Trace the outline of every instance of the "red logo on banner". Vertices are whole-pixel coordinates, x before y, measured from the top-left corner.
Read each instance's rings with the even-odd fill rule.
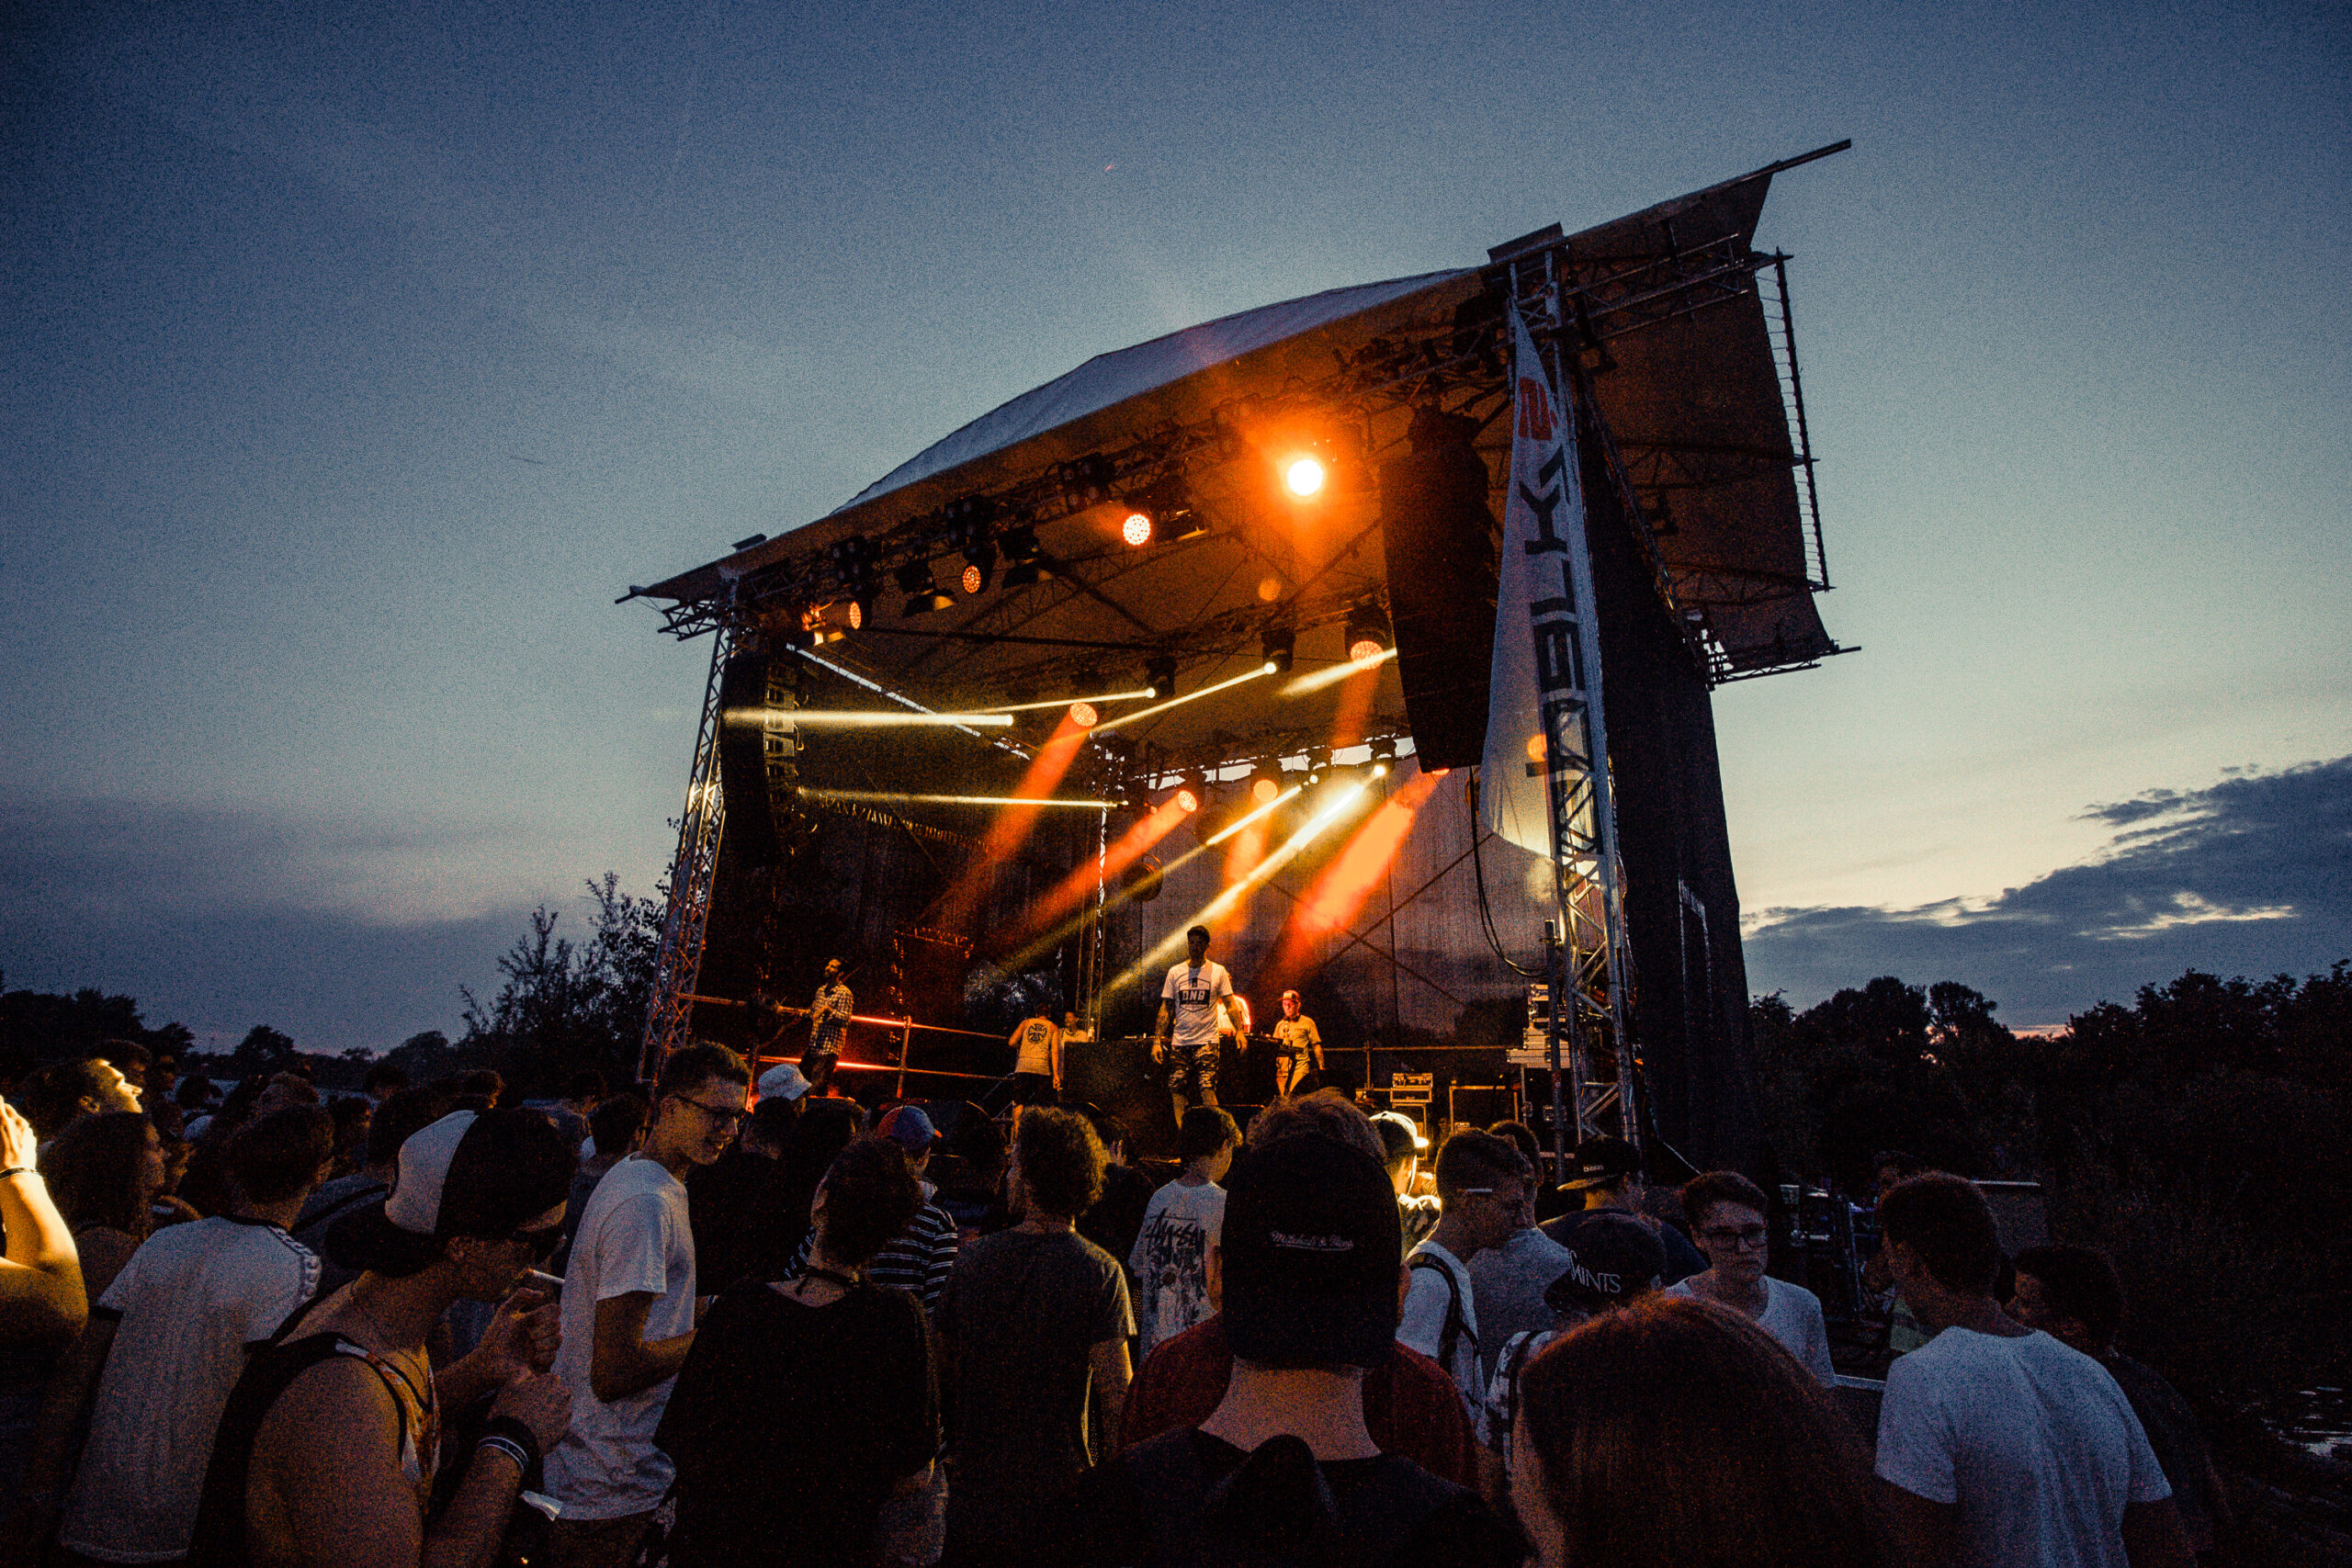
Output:
[[[1521,377],[1518,387],[1519,433],[1521,437],[1536,441],[1549,441],[1553,434],[1553,422],[1546,391],[1543,384],[1533,378]]]

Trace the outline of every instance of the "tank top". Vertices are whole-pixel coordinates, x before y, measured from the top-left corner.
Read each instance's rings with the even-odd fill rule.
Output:
[[[237,1568],[253,1561],[247,1539],[247,1505],[254,1450],[260,1427],[278,1399],[305,1371],[333,1357],[348,1356],[367,1363],[394,1399],[401,1418],[401,1474],[415,1493],[420,1518],[428,1511],[439,1455],[439,1416],[436,1392],[428,1363],[422,1389],[396,1362],[332,1330],[291,1339],[281,1338],[253,1356],[232,1393],[218,1427],[187,1560],[191,1568]]]

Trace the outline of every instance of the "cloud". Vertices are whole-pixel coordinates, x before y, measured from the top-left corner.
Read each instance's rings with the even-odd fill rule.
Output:
[[[0,804],[0,968],[9,987],[68,990],[86,986],[139,998],[150,1024],[181,1021],[209,1041],[233,1041],[256,1022],[270,1022],[312,1050],[388,1046],[422,1029],[456,1029],[461,983],[480,988],[495,979],[494,960],[524,930],[531,900],[503,870],[503,836],[480,829],[375,829],[243,807],[83,800]]]
[[[2225,975],[2315,972],[2352,953],[2352,756],[2273,772],[2245,771],[2201,790],[2154,790],[2126,801],[2092,806],[2084,816],[2118,830],[2101,854],[1985,900],[1953,899],[1912,908],[1826,908],[1765,909],[1750,916],[1745,942],[1751,989],[1785,990],[1799,1006],[1883,973],[1912,980],[1960,979],[2002,1002],[2004,1019],[2016,1025],[2053,1023],[2102,999],[2128,1000],[2141,985],[2165,981],[2191,966]]]

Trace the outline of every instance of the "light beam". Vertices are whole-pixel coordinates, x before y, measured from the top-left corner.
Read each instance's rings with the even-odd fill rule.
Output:
[[[1378,656],[1363,662],[1345,661],[1295,679],[1281,689],[1280,694],[1285,696],[1300,696],[1322,690],[1353,676],[1374,671],[1396,657],[1396,649],[1392,647],[1383,650]]]

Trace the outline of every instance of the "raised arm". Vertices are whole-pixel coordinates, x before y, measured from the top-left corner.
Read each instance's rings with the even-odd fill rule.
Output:
[[[31,1125],[16,1109],[0,1100],[0,1168],[9,1173],[0,1179],[0,1224],[5,1224],[5,1256],[0,1256],[0,1337],[13,1343],[45,1340],[63,1341],[81,1331],[88,1313],[77,1249],[69,1228],[50,1196],[42,1177],[33,1168],[38,1145]]]

